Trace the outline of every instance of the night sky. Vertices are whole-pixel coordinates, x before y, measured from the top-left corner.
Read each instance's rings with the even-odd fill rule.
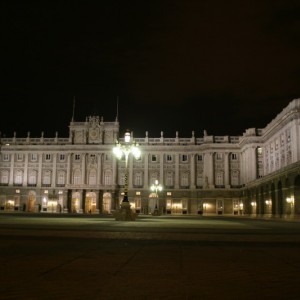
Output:
[[[150,137],[158,137],[163,130],[165,137],[174,137],[177,130],[180,137],[190,137],[193,130],[198,138],[203,136],[203,129],[210,135],[242,135],[246,128],[263,128],[292,100],[300,97],[300,1],[253,0],[249,1],[153,0],[126,1],[122,0],[90,1],[4,1],[0,3],[1,25],[1,81],[0,86],[1,108],[0,129],[3,135],[11,137],[16,130],[18,137],[25,137],[28,130],[34,138],[44,131],[46,137],[54,137],[56,130],[61,137],[68,136],[68,126],[72,116],[75,96],[75,121],[84,121],[86,116],[93,115],[103,116],[104,121],[114,121],[118,110],[121,132],[128,128],[142,138],[147,130]]]

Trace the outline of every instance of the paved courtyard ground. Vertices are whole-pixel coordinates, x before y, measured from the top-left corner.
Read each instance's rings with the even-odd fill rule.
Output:
[[[0,214],[0,253],[1,271],[0,275],[1,289],[0,299],[257,299],[300,299],[299,287],[300,279],[300,222],[257,220],[243,218],[172,216],[139,216],[135,222],[115,221],[112,217],[94,216],[7,214]]]

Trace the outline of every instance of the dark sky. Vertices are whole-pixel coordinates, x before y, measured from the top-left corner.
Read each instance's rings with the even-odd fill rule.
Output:
[[[163,130],[165,137],[174,137],[177,130],[180,137],[190,137],[193,130],[200,137],[205,129],[210,135],[241,135],[248,127],[264,128],[292,99],[300,97],[300,1],[253,0],[249,1],[190,0],[150,0],[126,1],[122,0],[90,1],[4,1],[0,3],[1,26],[1,82],[0,86],[1,106],[0,131],[10,137],[15,130],[18,136],[24,136],[28,130],[32,136],[40,136],[40,131],[45,131],[45,136],[53,137],[56,130],[60,136],[67,136],[73,109],[73,99],[75,95],[75,121],[84,121],[86,116],[93,115],[103,116],[105,121],[114,121],[117,113],[117,101],[119,97],[119,119],[122,131],[129,127],[136,136],[143,136],[147,130],[150,137],[158,137]]]

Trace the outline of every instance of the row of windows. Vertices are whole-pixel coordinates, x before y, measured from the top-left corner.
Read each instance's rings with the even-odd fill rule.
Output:
[[[37,162],[38,160],[38,154],[36,153],[32,153],[29,158],[31,162]],[[47,162],[51,162],[53,154],[46,153],[45,155],[44,153],[44,160]],[[19,153],[17,154],[16,155],[16,161],[20,162],[24,160],[24,155],[23,153]],[[183,154],[179,156],[182,162],[188,162],[189,155]],[[167,162],[171,162],[174,160],[173,155],[167,154],[165,155],[165,159]],[[59,162],[65,162],[66,158],[66,154],[59,154],[58,157]],[[151,162],[158,162],[159,160],[159,155],[154,155],[154,154],[150,157]],[[4,153],[2,157],[3,162],[4,161],[10,161],[10,154]],[[74,161],[80,161],[82,155],[78,154],[74,154]],[[218,160],[222,160],[223,158],[223,153],[216,153],[216,159]],[[236,153],[231,153],[231,159],[236,161],[238,157]],[[203,155],[198,154],[200,155],[197,155],[197,159],[198,161],[202,161],[203,159]],[[105,160],[111,160],[111,155],[105,155]],[[95,155],[91,155],[91,158],[95,158]],[[125,157],[122,158],[125,159]]]
[[[165,174],[165,178],[163,184],[168,187],[174,187],[175,176],[174,172],[169,171]],[[42,186],[50,186],[52,182],[52,172],[49,170],[47,170],[42,173]],[[144,185],[144,176],[143,172],[135,172],[133,179],[133,185],[140,187]],[[190,186],[190,176],[189,172],[182,172],[179,177],[179,182],[180,186]],[[88,185],[97,185],[97,173],[95,169],[91,169],[88,174],[87,181]],[[38,172],[32,169],[28,175],[28,182],[27,182],[29,186],[34,186],[37,184]],[[82,184],[82,174],[80,170],[76,169],[73,174],[72,179],[72,184],[78,185]],[[103,181],[104,185],[112,185],[113,181],[112,170],[108,170],[104,172]],[[225,176],[224,172],[220,171],[221,172],[216,172],[214,180],[216,185],[224,185]],[[61,185],[66,185],[66,172],[62,171],[59,171],[56,180],[56,184]],[[0,176],[0,184],[9,184],[9,171],[3,169]],[[14,184],[21,185],[23,184],[23,171],[19,170],[14,174]],[[235,185],[239,185],[239,171],[235,171],[231,173],[231,184]],[[205,178],[205,183],[201,172],[196,175],[196,182],[197,186],[201,186],[206,185],[207,178]],[[159,174],[156,172],[152,172],[150,175],[150,183],[154,183],[157,178],[159,178]],[[124,185],[125,181],[125,173],[120,173],[118,180],[118,185]]]

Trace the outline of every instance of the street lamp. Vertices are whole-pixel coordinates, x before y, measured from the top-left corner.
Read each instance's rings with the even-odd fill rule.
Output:
[[[131,135],[128,129],[125,133],[124,140],[125,143],[123,145],[116,141],[116,144],[113,150],[114,155],[119,159],[122,159],[123,156],[125,156],[125,164],[124,187],[124,195],[123,200],[121,204],[121,209],[122,210],[117,213],[116,218],[118,220],[131,220],[135,219],[130,208],[130,204],[128,198],[128,160],[129,154],[132,154],[138,160],[141,156],[141,152],[139,148],[137,143],[133,141],[132,143],[131,139]]]
[[[159,214],[158,205],[158,192],[162,191],[162,187],[159,183],[158,180],[155,180],[154,184],[150,185],[152,186],[150,187],[151,191],[155,191],[156,203],[154,213],[154,215],[158,215]]]

